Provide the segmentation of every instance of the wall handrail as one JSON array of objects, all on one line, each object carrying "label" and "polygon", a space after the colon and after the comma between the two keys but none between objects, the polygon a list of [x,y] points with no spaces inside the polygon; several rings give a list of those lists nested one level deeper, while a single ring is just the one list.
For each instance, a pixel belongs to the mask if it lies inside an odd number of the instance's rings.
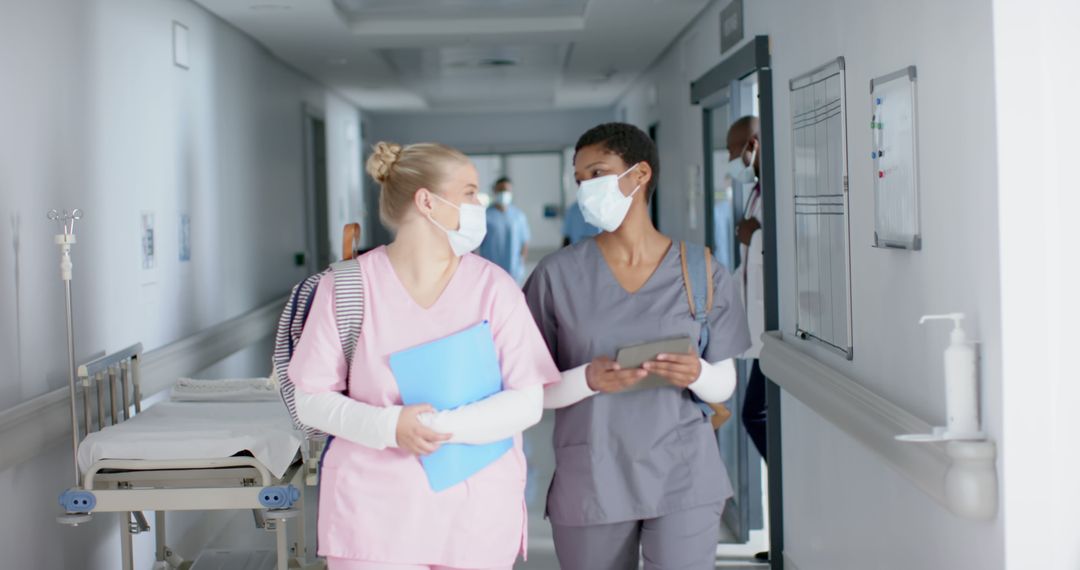
[{"label": "wall handrail", "polygon": [[957,515],[966,518],[987,520],[995,517],[997,509],[996,445],[991,441],[956,441],[915,444],[897,441],[896,435],[931,432],[929,424],[854,380],[801,351],[785,340],[782,333],[773,331],[763,334],[764,345],[760,359],[764,374],[789,394],[877,454],[921,490]]}]

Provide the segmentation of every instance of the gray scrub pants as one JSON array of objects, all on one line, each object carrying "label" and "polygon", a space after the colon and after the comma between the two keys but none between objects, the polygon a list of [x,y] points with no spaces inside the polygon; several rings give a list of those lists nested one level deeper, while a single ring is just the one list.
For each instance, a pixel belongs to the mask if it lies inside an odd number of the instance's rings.
[{"label": "gray scrub pants", "polygon": [[639,546],[645,570],[705,570],[714,568],[722,508],[722,504],[715,504],[678,512],[652,519],[579,527],[563,526],[552,523],[554,541],[561,570],[637,570],[639,565]]}]

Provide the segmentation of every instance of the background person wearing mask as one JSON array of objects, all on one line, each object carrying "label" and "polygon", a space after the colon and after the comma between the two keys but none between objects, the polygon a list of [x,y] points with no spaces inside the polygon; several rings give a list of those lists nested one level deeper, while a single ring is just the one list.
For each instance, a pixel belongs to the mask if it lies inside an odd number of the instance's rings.
[{"label": "background person wearing mask", "polygon": [[575,244],[584,239],[595,236],[601,233],[601,229],[588,223],[585,219],[579,203],[576,201],[567,208],[564,219],[563,232],[564,237],[563,246]]},{"label": "background person wearing mask", "polygon": [[763,458],[767,458],[767,439],[766,435],[767,409],[765,398],[765,377],[761,370],[758,359],[762,346],[761,336],[764,331],[763,249],[762,232],[762,206],[760,181],[759,122],[757,117],[745,116],[733,123],[728,133],[727,142],[729,154],[727,173],[732,179],[734,184],[755,184],[746,199],[743,218],[735,227],[735,236],[739,243],[741,263],[735,273],[741,285],[752,345],[741,357],[752,361],[751,370],[741,417],[744,425],[754,444]]},{"label": "background person wearing mask", "polygon": [[527,218],[524,212],[512,205],[512,184],[509,178],[503,177],[495,182],[492,204],[487,210],[487,231],[486,236],[479,249],[479,255],[503,268],[521,285],[525,275],[525,261],[527,256],[530,233]]}]

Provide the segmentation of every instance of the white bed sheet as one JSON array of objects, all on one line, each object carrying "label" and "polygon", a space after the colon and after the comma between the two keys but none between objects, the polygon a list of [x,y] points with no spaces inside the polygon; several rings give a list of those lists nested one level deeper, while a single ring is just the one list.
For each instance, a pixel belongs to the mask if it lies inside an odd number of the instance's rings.
[{"label": "white bed sheet", "polygon": [[292,463],[303,442],[303,434],[295,430],[283,402],[173,402],[165,401],[151,406],[131,419],[91,434],[80,444],[78,455],[80,469],[85,473],[96,461],[104,459],[153,460],[206,459],[229,457],[247,450],[277,477],[281,477]]}]

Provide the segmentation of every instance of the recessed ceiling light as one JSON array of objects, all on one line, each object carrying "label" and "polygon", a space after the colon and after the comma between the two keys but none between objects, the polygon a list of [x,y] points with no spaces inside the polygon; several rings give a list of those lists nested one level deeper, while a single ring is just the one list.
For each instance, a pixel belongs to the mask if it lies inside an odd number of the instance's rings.
[{"label": "recessed ceiling light", "polygon": [[348,59],[341,57],[331,57],[326,60],[327,63],[331,65],[339,66],[348,65]]},{"label": "recessed ceiling light", "polygon": [[517,61],[512,59],[504,58],[489,58],[480,60],[479,66],[484,67],[504,67],[517,65]]},{"label": "recessed ceiling light", "polygon": [[286,4],[276,3],[260,3],[251,5],[249,8],[254,11],[263,11],[267,12],[272,11],[287,11],[292,9],[292,6]]}]

